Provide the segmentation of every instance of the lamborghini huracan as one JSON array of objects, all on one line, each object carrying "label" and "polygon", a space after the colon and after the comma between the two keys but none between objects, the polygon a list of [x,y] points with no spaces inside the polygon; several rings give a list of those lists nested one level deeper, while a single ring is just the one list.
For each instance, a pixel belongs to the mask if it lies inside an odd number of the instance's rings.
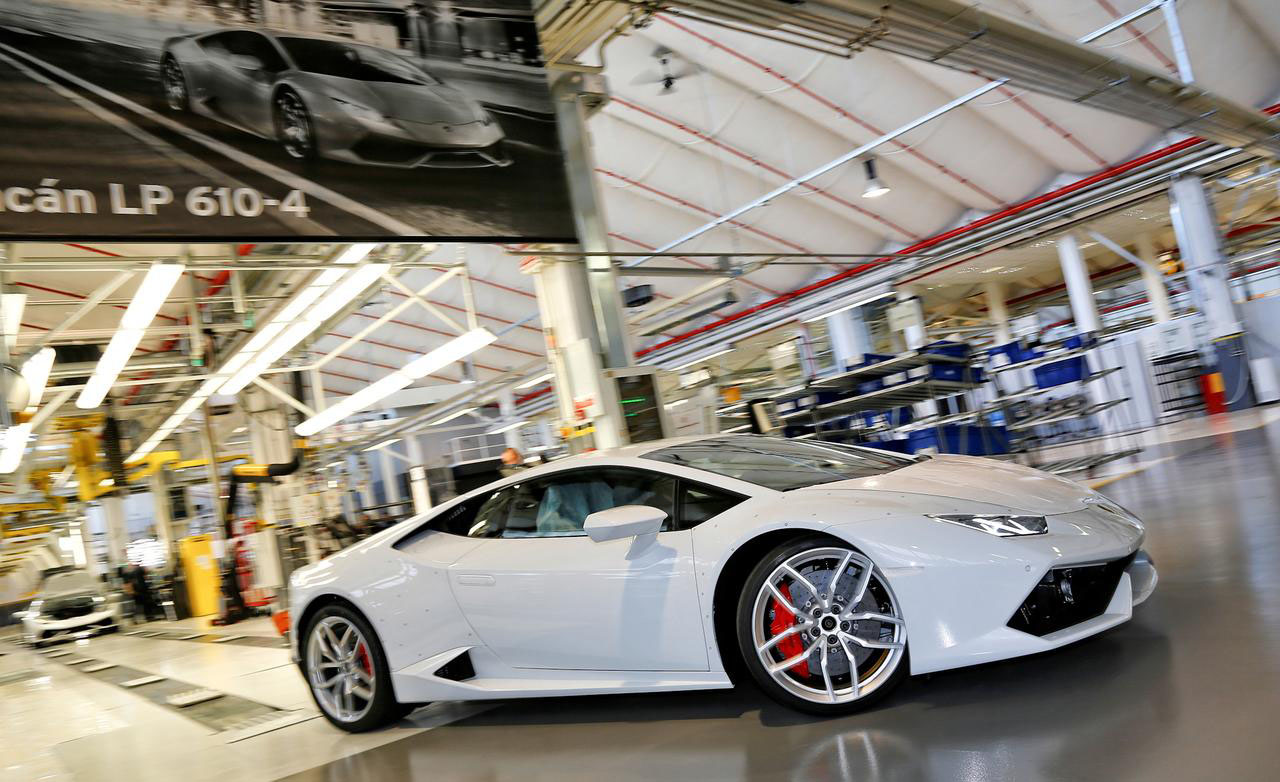
[{"label": "lamborghini huracan", "polygon": [[1079,484],[1016,464],[962,456],[903,456],[868,448],[747,435],[725,435],[666,440],[575,456],[505,478],[397,525],[292,576],[290,643],[317,704],[329,721],[348,731],[370,730],[428,701],[728,688],[743,669],[772,697],[801,711],[834,715],[865,708],[906,676],[1030,654],[1063,646],[1125,622],[1155,588],[1157,572],[1142,548],[1144,527],[1130,512]]},{"label": "lamborghini huracan", "polygon": [[492,115],[474,99],[443,82],[411,60],[386,49],[336,38],[254,30],[223,30],[168,39],[163,48],[159,73],[165,104],[175,112],[191,111],[280,144],[289,156],[299,159],[327,158],[358,164],[406,168],[506,166],[512,162],[502,149],[504,131]]}]

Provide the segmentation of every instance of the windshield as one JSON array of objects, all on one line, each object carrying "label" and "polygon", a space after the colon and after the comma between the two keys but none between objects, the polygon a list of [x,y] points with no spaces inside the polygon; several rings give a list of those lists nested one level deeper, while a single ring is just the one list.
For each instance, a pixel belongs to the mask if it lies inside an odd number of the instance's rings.
[{"label": "windshield", "polygon": [[310,73],[364,81],[405,84],[433,85],[437,83],[429,74],[398,55],[374,47],[317,39],[282,37],[279,42],[294,61],[298,69]]},{"label": "windshield", "polygon": [[911,465],[927,457],[903,456],[875,449],[810,441],[786,440],[771,437],[742,435],[706,439],[667,447],[645,454],[642,458],[686,466],[782,491],[838,481],[875,476]]}]

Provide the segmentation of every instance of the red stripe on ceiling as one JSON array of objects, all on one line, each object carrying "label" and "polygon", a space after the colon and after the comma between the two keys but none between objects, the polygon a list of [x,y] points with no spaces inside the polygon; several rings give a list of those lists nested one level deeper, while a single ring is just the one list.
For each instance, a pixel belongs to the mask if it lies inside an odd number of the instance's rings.
[{"label": "red stripe on ceiling", "polygon": [[[1040,121],[1043,125],[1056,133],[1099,166],[1105,168],[1111,164],[1092,150],[1075,136],[1026,101],[1018,94],[1004,86],[1000,86],[997,91],[1006,96],[1012,103]],[[973,74],[986,78],[991,78],[975,72]]]},{"label": "red stripe on ceiling", "polygon": [[[784,83],[798,92],[809,97],[842,117],[879,136],[886,132],[873,124],[856,116],[832,101],[820,95],[780,72],[729,47],[704,34],[697,32],[662,15],[657,15],[657,19],[686,33],[758,69]],[[888,142],[997,205],[1002,205],[1002,201],[984,188],[906,144],[896,139]]]},{"label": "red stripe on ceiling", "polygon": [[[1205,143],[1205,139],[1193,137],[1140,156],[1057,189],[1016,204],[957,228],[935,235],[902,250],[903,254],[919,251],[1038,206],[1051,202],[1092,185],[1115,177],[1139,167]],[[858,275],[878,265],[878,261],[847,269],[840,273],[784,294],[774,299],[735,313],[637,352],[637,356],[642,356],[710,331],[758,312],[778,306],[797,297]],[[966,258],[930,270],[900,282],[917,280],[970,260]],[[1263,109],[1266,114],[1280,114],[1280,104],[1274,104]]]},{"label": "red stripe on ceiling", "polygon": [[[427,349],[423,347],[408,347],[366,338],[361,340],[358,344],[368,344],[395,350],[420,356]],[[503,372],[503,369],[482,364],[476,362],[476,367],[496,372]],[[339,332],[330,331],[326,335],[346,340],[352,335],[345,335]],[[542,354],[510,348],[506,349],[534,357],[541,357]],[[455,337],[458,335],[448,332],[427,329],[435,333],[450,337]],[[489,345],[493,347],[497,345]]]},{"label": "red stripe on ceiling", "polygon": [[[1124,29],[1135,36],[1136,40],[1140,43],[1160,61],[1165,68],[1176,74],[1178,72],[1176,64],[1166,56],[1160,48],[1150,41],[1146,34],[1139,30],[1133,23],[1124,25]],[[1096,0],[1097,4],[1110,14],[1113,20],[1121,18],[1121,14],[1109,0]]]},{"label": "red stripe on ceiling", "polygon": [[[596,172],[623,182],[631,186],[651,193],[682,206],[713,218],[720,217],[709,209],[626,176],[603,168],[595,168]],[[725,224],[732,225],[746,231],[763,237],[776,243],[803,253],[812,253],[813,251],[804,246],[737,220],[729,220]]]},{"label": "red stripe on ceiling", "polygon": [[[89,296],[32,283],[20,282],[13,282],[12,285],[16,286],[63,296],[79,300],[85,300]],[[168,316],[158,312],[156,317],[173,322],[180,320],[174,317]],[[106,305],[118,309],[123,310],[127,309],[127,305]]]},{"label": "red stripe on ceiling", "polygon": [[[661,114],[652,109],[614,95],[609,104],[622,106],[674,127],[746,161],[787,181],[795,179],[795,175],[786,172],[726,143],[720,141],[711,135]],[[919,236],[908,231],[887,218],[835,194],[811,184],[803,182],[802,187],[829,200],[842,205],[875,220],[909,239],[919,239]]]},{"label": "red stripe on ceiling", "polygon": [[[524,324],[518,324],[514,321],[506,319],[490,314],[477,311],[477,317],[508,325],[514,325],[518,328],[536,332],[541,334],[541,328]],[[466,314],[466,309],[455,305],[431,299],[426,299],[429,303],[442,308]],[[383,291],[401,298],[410,298],[408,295],[397,289],[388,287]]]}]

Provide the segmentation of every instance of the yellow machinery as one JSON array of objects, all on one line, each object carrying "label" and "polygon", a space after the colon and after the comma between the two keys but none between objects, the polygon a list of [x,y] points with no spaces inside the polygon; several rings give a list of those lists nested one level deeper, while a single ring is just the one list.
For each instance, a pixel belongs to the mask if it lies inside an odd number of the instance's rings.
[{"label": "yellow machinery", "polygon": [[192,616],[204,616],[218,613],[220,592],[219,569],[218,562],[214,555],[212,536],[207,534],[186,537],[179,540],[179,554],[185,575],[189,609]]}]

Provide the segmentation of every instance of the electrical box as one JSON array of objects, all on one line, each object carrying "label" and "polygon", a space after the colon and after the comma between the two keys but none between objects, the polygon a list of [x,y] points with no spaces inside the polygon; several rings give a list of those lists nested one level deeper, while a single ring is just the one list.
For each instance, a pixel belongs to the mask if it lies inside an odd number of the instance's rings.
[{"label": "electrical box", "polygon": [[660,393],[656,367],[629,367],[617,369],[606,369],[603,374],[616,385],[617,395],[621,408],[624,428],[629,442],[633,444],[661,439],[670,436],[671,427]]}]

